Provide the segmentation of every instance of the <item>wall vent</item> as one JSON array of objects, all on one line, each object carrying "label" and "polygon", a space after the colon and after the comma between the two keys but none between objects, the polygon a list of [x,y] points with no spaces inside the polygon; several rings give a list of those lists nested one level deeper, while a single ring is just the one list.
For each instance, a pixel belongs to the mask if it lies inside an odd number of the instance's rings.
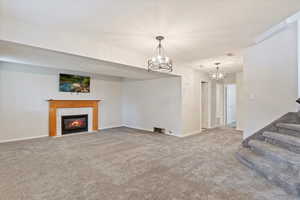
[{"label": "wall vent", "polygon": [[164,133],[166,133],[166,129],[162,128],[154,127],[153,130],[153,132],[158,133],[166,134]]}]

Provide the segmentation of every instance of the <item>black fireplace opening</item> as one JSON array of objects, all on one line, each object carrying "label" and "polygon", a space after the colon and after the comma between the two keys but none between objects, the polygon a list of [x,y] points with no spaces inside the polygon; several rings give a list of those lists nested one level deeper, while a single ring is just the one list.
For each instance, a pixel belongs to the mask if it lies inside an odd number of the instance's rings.
[{"label": "black fireplace opening", "polygon": [[66,116],[62,116],[62,135],[66,134],[82,132],[88,131],[88,115],[68,115]]}]

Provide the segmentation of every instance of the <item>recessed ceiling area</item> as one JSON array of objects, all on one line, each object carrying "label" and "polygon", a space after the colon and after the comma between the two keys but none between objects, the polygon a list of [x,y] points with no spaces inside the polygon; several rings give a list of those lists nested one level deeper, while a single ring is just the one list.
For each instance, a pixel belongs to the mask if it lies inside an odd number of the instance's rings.
[{"label": "recessed ceiling area", "polygon": [[29,45],[91,57],[123,64],[145,68],[147,59],[153,55],[156,45],[155,36],[159,34],[167,37],[163,43],[169,57],[173,59],[175,67],[197,67],[203,59],[224,55],[228,52],[236,52],[252,44],[256,36],[284,19],[300,10],[300,0],[251,0],[246,1],[236,0],[227,1],[223,0],[191,0],[185,1],[163,0],[129,0],[125,1],[109,0],[98,0],[82,1],[60,0],[42,1],[28,0],[24,1],[14,0],[1,0],[0,7],[0,39],[17,42]]}]

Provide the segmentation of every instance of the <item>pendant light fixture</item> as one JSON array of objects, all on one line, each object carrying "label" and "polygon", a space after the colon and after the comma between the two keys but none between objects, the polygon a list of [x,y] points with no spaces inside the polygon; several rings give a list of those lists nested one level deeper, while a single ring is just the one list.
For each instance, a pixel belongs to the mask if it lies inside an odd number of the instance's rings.
[{"label": "pendant light fixture", "polygon": [[216,64],[215,62],[216,67],[216,71],[210,74],[211,79],[218,81],[219,81],[225,78],[225,74],[220,71],[220,67],[219,67],[221,63],[217,62]]},{"label": "pendant light fixture", "polygon": [[165,55],[164,49],[162,46],[161,41],[165,38],[162,36],[157,36],[156,39],[158,42],[159,43],[157,49],[157,55],[148,60],[148,71],[152,71],[167,72],[172,72],[173,70],[173,64],[171,59]]}]

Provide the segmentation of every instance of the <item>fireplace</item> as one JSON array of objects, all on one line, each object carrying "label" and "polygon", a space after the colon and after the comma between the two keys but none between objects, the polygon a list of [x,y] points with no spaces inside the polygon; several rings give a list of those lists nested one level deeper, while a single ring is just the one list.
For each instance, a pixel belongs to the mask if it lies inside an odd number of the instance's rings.
[{"label": "fireplace", "polygon": [[88,131],[88,115],[86,114],[84,115],[70,115],[62,116],[62,121],[61,119],[62,125],[62,134],[68,134],[72,133],[83,132]]}]

